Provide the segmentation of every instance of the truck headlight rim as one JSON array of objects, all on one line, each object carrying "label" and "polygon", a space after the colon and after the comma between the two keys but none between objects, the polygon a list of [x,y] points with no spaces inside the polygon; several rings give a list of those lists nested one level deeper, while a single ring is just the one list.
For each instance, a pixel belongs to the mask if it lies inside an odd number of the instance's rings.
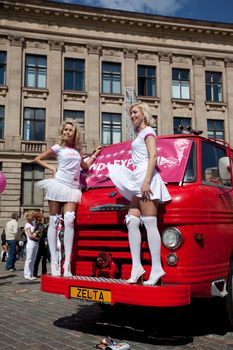
[{"label": "truck headlight rim", "polygon": [[162,234],[162,241],[164,245],[166,248],[174,250],[178,248],[182,243],[182,235],[179,229],[175,227],[169,227],[165,229]]}]

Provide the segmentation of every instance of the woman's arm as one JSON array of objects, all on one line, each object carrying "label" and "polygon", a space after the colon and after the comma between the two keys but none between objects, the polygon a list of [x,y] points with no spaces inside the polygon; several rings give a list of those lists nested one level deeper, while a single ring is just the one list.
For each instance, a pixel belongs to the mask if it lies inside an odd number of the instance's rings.
[{"label": "woman's arm", "polygon": [[81,168],[84,170],[88,170],[93,162],[97,157],[102,150],[103,148],[103,146],[98,146],[93,152],[91,156],[85,161],[82,159],[81,164]]},{"label": "woman's arm", "polygon": [[54,168],[46,162],[43,160],[45,159],[52,155],[53,155],[53,153],[51,149],[49,149],[45,151],[38,155],[34,160],[36,163],[43,167],[52,171],[53,175],[54,176],[56,172],[56,169]]},{"label": "woman's arm", "polygon": [[35,233],[30,230],[32,229],[28,228],[27,227],[26,232],[27,234],[29,239],[36,241],[38,240]]},{"label": "woman's arm", "polygon": [[155,137],[150,135],[150,136],[147,137],[145,141],[147,148],[149,158],[148,163],[146,174],[142,184],[141,191],[143,196],[152,194],[152,192],[150,188],[150,184],[153,174],[156,164],[156,158],[157,160],[156,154],[156,150]]}]

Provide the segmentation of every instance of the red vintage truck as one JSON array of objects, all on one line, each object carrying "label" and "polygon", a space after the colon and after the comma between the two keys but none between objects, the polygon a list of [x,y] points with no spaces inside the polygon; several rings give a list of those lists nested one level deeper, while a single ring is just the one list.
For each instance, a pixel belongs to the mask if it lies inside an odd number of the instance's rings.
[{"label": "red vintage truck", "polygon": [[[129,278],[131,269],[131,260],[126,227],[124,219],[130,203],[120,195],[108,177],[107,163],[117,163],[130,168],[132,165],[130,141],[105,147],[86,176],[81,205],[78,208],[72,258],[72,278],[53,277],[49,275],[42,275],[41,291],[62,294],[67,298],[76,298],[111,304],[119,303],[146,306],[165,307],[188,305],[194,297],[225,297],[229,318],[233,326],[233,230],[232,151],[226,142],[214,139],[208,139],[194,133],[163,136],[157,137],[157,148],[158,158],[157,167],[172,197],[170,203],[159,205],[159,228],[162,240],[161,254],[163,267],[166,273],[162,280],[162,286],[145,286],[141,284],[127,284],[125,280]],[[142,226],[142,260],[146,273],[145,279],[149,276],[151,262],[145,232]]]}]

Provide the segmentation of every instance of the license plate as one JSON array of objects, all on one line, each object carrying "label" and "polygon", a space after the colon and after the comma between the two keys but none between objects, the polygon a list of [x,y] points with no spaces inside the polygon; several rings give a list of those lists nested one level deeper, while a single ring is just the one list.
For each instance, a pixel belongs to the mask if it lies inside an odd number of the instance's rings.
[{"label": "license plate", "polygon": [[73,285],[70,289],[70,297],[73,298],[77,298],[83,300],[93,301],[107,303],[111,303],[111,291],[98,289],[94,289],[81,287],[74,287]]}]

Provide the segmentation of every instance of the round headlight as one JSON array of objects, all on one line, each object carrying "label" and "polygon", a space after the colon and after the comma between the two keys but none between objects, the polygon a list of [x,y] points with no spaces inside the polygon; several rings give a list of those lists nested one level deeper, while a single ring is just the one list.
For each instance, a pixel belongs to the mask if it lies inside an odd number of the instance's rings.
[{"label": "round headlight", "polygon": [[173,227],[168,227],[170,228],[165,229],[163,233],[162,234],[162,241],[165,246],[170,249],[175,249],[179,247],[181,245],[182,241],[182,237],[181,233],[177,228]]}]

